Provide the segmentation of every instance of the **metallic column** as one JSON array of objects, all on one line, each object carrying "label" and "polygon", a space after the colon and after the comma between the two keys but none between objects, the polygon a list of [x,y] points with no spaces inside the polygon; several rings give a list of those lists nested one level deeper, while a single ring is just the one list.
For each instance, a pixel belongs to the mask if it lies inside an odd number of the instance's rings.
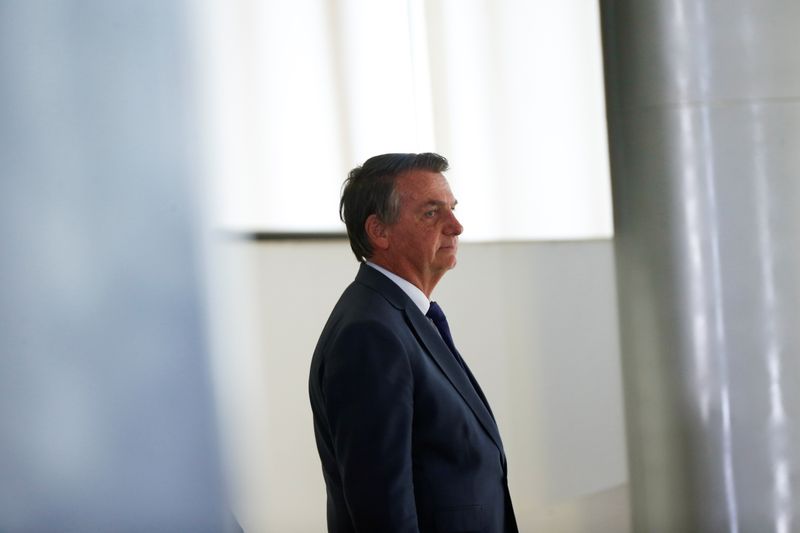
[{"label": "metallic column", "polygon": [[635,532],[728,532],[755,533],[800,531],[800,114],[800,3],[795,0],[601,0],[615,215],[617,265],[634,526]]}]

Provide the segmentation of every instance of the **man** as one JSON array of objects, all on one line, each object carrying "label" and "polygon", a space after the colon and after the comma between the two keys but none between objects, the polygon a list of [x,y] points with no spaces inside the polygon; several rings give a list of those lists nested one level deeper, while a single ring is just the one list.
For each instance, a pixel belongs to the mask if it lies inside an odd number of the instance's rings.
[{"label": "man", "polygon": [[442,173],[448,169],[447,159],[434,153],[418,154],[387,154],[374,157],[350,172],[343,189],[340,210],[354,254],[362,264],[354,282],[345,290],[324,328],[312,358],[309,387],[316,439],[327,489],[328,531],[332,533],[518,532],[507,486],[506,461],[498,430],[486,398],[455,347],[440,308],[428,298],[441,277],[456,264],[458,238],[463,228],[454,215],[455,199]]}]

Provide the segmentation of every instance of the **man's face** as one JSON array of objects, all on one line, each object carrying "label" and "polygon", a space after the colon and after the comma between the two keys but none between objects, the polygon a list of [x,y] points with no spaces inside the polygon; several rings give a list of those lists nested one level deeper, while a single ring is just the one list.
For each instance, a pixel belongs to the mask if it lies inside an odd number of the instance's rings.
[{"label": "man's face", "polygon": [[389,245],[387,252],[399,274],[418,286],[428,294],[446,271],[456,266],[458,238],[463,228],[455,216],[453,211],[457,202],[453,195],[445,178],[441,173],[421,170],[415,170],[399,176],[396,181],[396,191],[400,197],[400,214],[398,220],[388,227]]}]

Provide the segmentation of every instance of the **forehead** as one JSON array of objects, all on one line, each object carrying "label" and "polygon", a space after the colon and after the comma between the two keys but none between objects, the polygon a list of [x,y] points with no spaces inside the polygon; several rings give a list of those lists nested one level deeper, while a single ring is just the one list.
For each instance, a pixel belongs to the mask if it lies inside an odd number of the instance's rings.
[{"label": "forehead", "polygon": [[454,198],[446,178],[441,173],[424,170],[413,170],[397,177],[396,185],[395,186],[398,193],[404,198],[422,201],[437,200],[450,201]]}]

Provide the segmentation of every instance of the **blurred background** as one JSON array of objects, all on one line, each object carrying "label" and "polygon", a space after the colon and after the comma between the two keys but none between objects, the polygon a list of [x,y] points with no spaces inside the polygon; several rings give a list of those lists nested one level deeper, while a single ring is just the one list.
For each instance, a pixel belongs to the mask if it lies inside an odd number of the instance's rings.
[{"label": "blurred background", "polygon": [[522,531],[623,533],[630,531],[599,14],[597,3],[506,0],[209,0],[160,2],[155,0],[0,0],[0,250],[0,531],[227,531],[235,518],[246,532],[319,532],[325,528],[325,490],[314,442],[306,385],[311,353],[330,309],[357,269],[338,218],[339,189],[347,171],[377,153],[437,151],[451,160],[450,180],[465,228],[458,267],[444,278],[433,297],[446,309],[460,350],[490,397],[508,451],[511,490]]}]

